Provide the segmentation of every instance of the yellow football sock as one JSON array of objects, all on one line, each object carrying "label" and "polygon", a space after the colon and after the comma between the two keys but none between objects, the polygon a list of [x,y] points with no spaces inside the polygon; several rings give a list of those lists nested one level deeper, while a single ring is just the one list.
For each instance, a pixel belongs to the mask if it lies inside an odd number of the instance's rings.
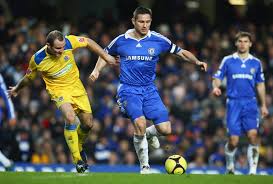
[{"label": "yellow football sock", "polygon": [[73,161],[75,164],[80,160],[82,160],[80,154],[78,143],[79,143],[78,138],[77,129],[77,125],[75,124],[66,124],[64,129],[64,133],[65,139],[72,155]]},{"label": "yellow football sock", "polygon": [[91,129],[87,128],[85,129],[79,124],[77,127],[78,139],[78,143],[79,143],[78,145],[80,153],[83,149],[83,147],[82,147],[85,141],[89,134],[89,130]]}]

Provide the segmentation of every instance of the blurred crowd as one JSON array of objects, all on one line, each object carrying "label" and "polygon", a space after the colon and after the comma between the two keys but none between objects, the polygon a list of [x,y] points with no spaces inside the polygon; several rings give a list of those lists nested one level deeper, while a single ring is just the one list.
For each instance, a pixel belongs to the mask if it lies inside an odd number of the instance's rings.
[{"label": "blurred crowd", "polygon": [[[157,78],[155,82],[159,89],[162,98],[170,113],[173,133],[169,136],[161,139],[161,148],[157,150],[150,150],[150,158],[151,164],[163,164],[166,157],[172,154],[181,154],[186,158],[190,166],[225,166],[224,145],[226,140],[225,117],[225,94],[218,98],[211,95],[211,76],[217,69],[223,56],[234,53],[234,37],[238,30],[242,29],[253,33],[253,45],[251,53],[261,59],[265,71],[267,93],[266,100],[269,109],[270,115],[261,121],[259,130],[260,136],[260,155],[259,168],[266,168],[273,167],[273,72],[273,44],[273,24],[268,26],[256,25],[250,22],[227,26],[224,30],[213,27],[205,27],[201,24],[195,23],[187,24],[175,19],[167,24],[153,24],[153,29],[166,36],[179,46],[188,50],[195,54],[199,59],[208,63],[209,69],[207,73],[202,72],[192,64],[187,63],[172,55],[167,54],[162,56],[157,66]],[[37,163],[71,163],[71,157],[64,139],[63,132],[64,120],[59,111],[50,100],[41,77],[37,77],[30,86],[24,88],[18,96],[13,99],[16,111],[17,122],[8,122],[4,112],[1,120],[0,135],[0,149],[10,158],[15,161]],[[134,129],[131,121],[121,116],[115,98],[119,72],[118,67],[112,68],[107,66],[94,84],[87,79],[96,64],[97,56],[86,49],[80,49],[74,54],[80,71],[80,76],[85,86],[91,102],[94,116],[94,127],[85,146],[90,163],[126,164],[130,165],[138,163],[135,153],[132,140]],[[6,17],[0,14],[0,71],[4,78],[7,86],[15,85],[25,73],[30,57],[45,44],[46,35],[50,30],[59,29],[65,34],[83,35],[89,37],[105,48],[115,37],[132,27],[128,18],[128,22],[118,22],[109,25],[107,21],[94,18],[82,21],[77,24],[66,21],[60,22],[55,26],[45,21],[23,17],[8,21]],[[246,137],[242,137],[240,142],[241,146],[236,158],[236,168],[248,168],[246,154],[247,144]],[[5,105],[0,97],[0,107],[5,113]]]}]

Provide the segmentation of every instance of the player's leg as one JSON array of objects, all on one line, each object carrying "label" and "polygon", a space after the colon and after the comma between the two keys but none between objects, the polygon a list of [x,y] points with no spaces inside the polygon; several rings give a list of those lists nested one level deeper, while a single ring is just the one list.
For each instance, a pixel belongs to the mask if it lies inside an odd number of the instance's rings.
[{"label": "player's leg", "polygon": [[72,98],[73,102],[73,106],[75,110],[80,121],[80,122],[77,127],[78,142],[78,146],[80,153],[82,161],[81,160],[78,164],[77,162],[76,168],[78,172],[83,172],[88,169],[87,158],[87,156],[83,148],[83,145],[85,141],[88,136],[91,129],[93,125],[93,119],[91,107],[89,101],[87,94],[83,95],[77,96],[73,96]]},{"label": "player's leg", "polygon": [[237,148],[239,141],[239,136],[233,135],[231,137],[230,135],[227,144],[226,142],[225,149],[226,165],[227,173],[230,174],[234,174],[235,170],[235,163],[234,165],[235,156],[237,149]]},{"label": "player's leg", "polygon": [[249,166],[249,174],[256,174],[257,167],[259,158],[259,153],[258,138],[258,134],[256,129],[252,129],[247,132],[247,136],[249,140],[249,143],[247,151],[247,155]]},{"label": "player's leg", "polygon": [[91,113],[86,113],[80,112],[82,113],[78,113],[78,117],[79,117],[81,123],[78,125],[77,130],[79,142],[79,149],[81,156],[83,160],[83,161],[87,163],[87,156],[84,151],[83,149],[83,145],[85,142],[92,128],[93,124],[93,117]]},{"label": "player's leg", "polygon": [[259,148],[258,143],[259,145],[258,138],[258,131],[259,123],[258,108],[257,104],[256,99],[250,99],[252,100],[247,100],[245,103],[243,111],[243,125],[244,129],[247,133],[247,138],[248,136],[249,143],[247,151],[247,155],[249,166],[249,174],[256,174],[257,167],[258,163],[259,155]]},{"label": "player's leg", "polygon": [[227,131],[229,135],[229,137],[228,141],[225,146],[226,167],[228,175],[229,174],[234,174],[235,168],[234,159],[235,161],[235,156],[237,149],[237,148],[239,141],[239,137],[241,134],[242,129],[241,125],[241,121],[240,117],[241,113],[241,108],[240,101],[238,100],[227,100],[227,116],[226,114],[227,120]]},{"label": "player's leg", "polygon": [[133,140],[135,149],[140,163],[141,173],[142,174],[149,174],[150,172],[149,160],[148,153],[148,144],[146,136],[146,120],[144,116],[140,116],[134,120],[134,125],[135,131]]},{"label": "player's leg", "polygon": [[133,122],[134,128],[135,129],[133,141],[136,152],[140,163],[141,173],[144,174],[149,173],[149,166],[148,149],[148,145],[146,137],[146,120],[143,114],[143,112],[142,108],[143,104],[142,103],[143,99],[142,95],[137,94],[133,94],[129,92],[122,89],[120,89],[118,93],[118,98],[117,100],[120,108],[122,112],[126,114],[131,120]]},{"label": "player's leg", "polygon": [[0,161],[6,169],[7,171],[11,166],[12,168],[13,162],[6,157],[1,151],[0,149]]},{"label": "player's leg", "polygon": [[79,160],[82,160],[79,149],[78,144],[77,124],[77,120],[76,115],[72,106],[70,103],[65,103],[61,105],[60,105],[59,109],[60,109],[66,122],[65,121],[64,132],[65,139],[67,143],[69,148],[72,155],[73,161],[76,165]]},{"label": "player's leg", "polygon": [[146,94],[146,98],[144,99],[143,108],[144,116],[153,121],[154,125],[151,126],[146,129],[146,134],[149,144],[152,148],[159,148],[160,145],[158,139],[159,136],[165,136],[171,134],[171,123],[169,120],[168,116],[168,112],[159,95],[156,89],[152,89],[150,92]]}]

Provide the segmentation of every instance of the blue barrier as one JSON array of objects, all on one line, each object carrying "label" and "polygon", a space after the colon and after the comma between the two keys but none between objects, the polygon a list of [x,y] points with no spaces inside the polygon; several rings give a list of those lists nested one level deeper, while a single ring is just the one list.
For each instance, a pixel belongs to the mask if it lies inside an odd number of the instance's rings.
[{"label": "blue barrier", "polygon": [[[13,171],[20,172],[26,171],[27,172],[76,172],[75,168],[73,164],[52,164],[48,165],[42,164],[17,163],[16,163],[13,169]],[[109,165],[104,164],[100,165],[93,165],[89,168],[89,172],[123,172],[138,173],[139,171],[139,166],[137,165],[130,166],[126,165]],[[192,168],[188,168],[186,172],[186,173],[191,174],[224,174],[225,172],[225,168],[223,167],[194,167]],[[263,175],[273,175],[273,169],[258,169],[256,174]],[[157,173],[166,173],[164,167],[158,165],[154,166],[153,164],[152,169],[152,170]],[[237,169],[235,173],[238,174],[248,174],[248,169]],[[4,167],[0,165],[0,171],[5,171]]]}]

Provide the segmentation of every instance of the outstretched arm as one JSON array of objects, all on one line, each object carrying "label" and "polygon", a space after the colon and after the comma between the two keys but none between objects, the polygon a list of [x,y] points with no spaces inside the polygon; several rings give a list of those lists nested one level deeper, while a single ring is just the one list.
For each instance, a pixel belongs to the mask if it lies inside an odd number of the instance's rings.
[{"label": "outstretched arm", "polygon": [[98,78],[101,71],[107,64],[105,60],[100,57],[99,57],[95,66],[95,67],[89,77],[93,83],[94,82],[98,79]]},{"label": "outstretched arm", "polygon": [[262,118],[263,118],[268,115],[268,110],[266,106],[266,98],[265,85],[263,81],[262,83],[258,83],[257,86],[257,91],[260,99],[261,105],[261,112]]},{"label": "outstretched arm", "polygon": [[177,53],[175,54],[179,56],[182,58],[187,61],[197,65],[201,68],[201,70],[207,71],[207,63],[202,62],[197,59],[192,53],[186,50],[181,50]]},{"label": "outstretched arm", "polygon": [[212,93],[216,96],[220,96],[222,93],[220,88],[221,84],[221,80],[217,78],[213,78],[212,85],[213,89]]},{"label": "outstretched arm", "polygon": [[8,96],[10,97],[14,96],[12,97],[16,97],[21,89],[26,86],[30,84],[31,83],[31,79],[30,79],[25,75],[17,84],[16,86],[9,87],[9,90],[7,90],[8,92]]},{"label": "outstretched arm", "polygon": [[104,58],[104,61],[110,64],[114,65],[116,63],[116,59],[112,56],[110,55],[101,48],[96,42],[91,39],[88,38],[87,41],[87,47],[92,51],[99,55],[103,60]]}]

